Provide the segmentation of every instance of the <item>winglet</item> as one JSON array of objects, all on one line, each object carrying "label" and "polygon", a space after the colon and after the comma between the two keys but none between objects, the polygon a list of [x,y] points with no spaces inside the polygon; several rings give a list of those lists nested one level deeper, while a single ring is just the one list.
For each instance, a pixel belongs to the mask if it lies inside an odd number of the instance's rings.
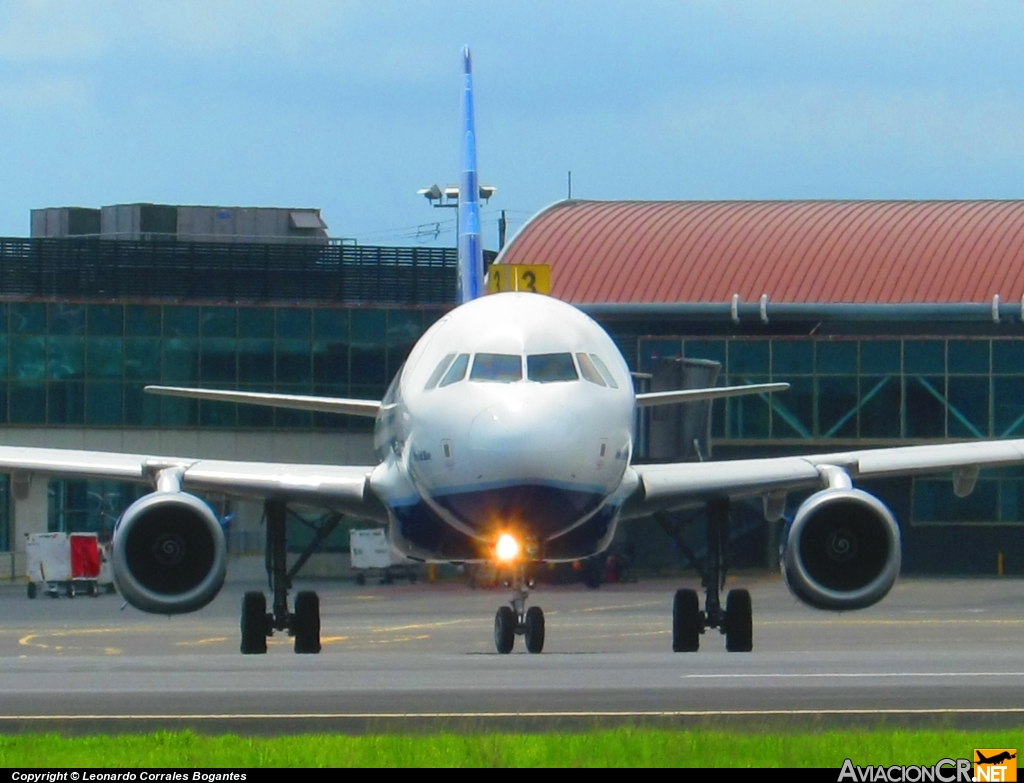
[{"label": "winglet", "polygon": [[484,277],[479,205],[479,185],[477,169],[472,81],[472,66],[469,46],[464,46],[463,51],[462,137],[462,168],[459,190],[458,219],[458,289],[457,299],[460,304],[484,295]]}]

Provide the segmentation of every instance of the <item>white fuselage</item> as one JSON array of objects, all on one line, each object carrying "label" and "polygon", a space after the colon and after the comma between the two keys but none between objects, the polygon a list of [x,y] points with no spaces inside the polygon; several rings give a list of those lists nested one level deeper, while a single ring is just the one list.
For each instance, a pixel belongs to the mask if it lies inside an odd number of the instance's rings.
[{"label": "white fuselage", "polygon": [[370,479],[388,507],[395,545],[409,554],[426,559],[484,559],[499,534],[512,530],[532,547],[537,559],[572,559],[601,550],[612,536],[619,503],[633,485],[626,478],[632,450],[635,401],[630,373],[620,353],[603,328],[574,307],[549,297],[524,293],[504,293],[473,300],[445,315],[420,338],[390,389],[377,423],[376,440],[383,462]]}]

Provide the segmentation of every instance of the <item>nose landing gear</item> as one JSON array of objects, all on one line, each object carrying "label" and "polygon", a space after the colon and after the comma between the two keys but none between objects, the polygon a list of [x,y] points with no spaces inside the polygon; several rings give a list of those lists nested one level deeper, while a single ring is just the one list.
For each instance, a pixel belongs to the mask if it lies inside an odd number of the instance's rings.
[{"label": "nose landing gear", "polygon": [[717,628],[726,638],[726,650],[730,652],[750,652],[752,648],[752,610],[750,594],[747,590],[739,589],[728,591],[724,609],[720,597],[728,567],[727,549],[728,545],[729,500],[723,499],[709,502],[707,506],[707,553],[703,566],[672,528],[665,514],[658,515],[658,522],[673,538],[701,576],[705,597],[705,609],[701,612],[697,591],[690,589],[679,589],[674,596],[672,619],[672,648],[674,652],[696,652],[699,647],[699,637],[706,629]]},{"label": "nose landing gear", "polygon": [[545,621],[542,609],[536,606],[526,609],[525,604],[529,594],[528,588],[534,583],[526,577],[523,567],[516,567],[511,583],[514,590],[510,605],[500,607],[495,615],[494,634],[495,646],[498,653],[507,654],[511,652],[517,635],[523,635],[527,651],[534,654],[542,652],[545,640]]}]

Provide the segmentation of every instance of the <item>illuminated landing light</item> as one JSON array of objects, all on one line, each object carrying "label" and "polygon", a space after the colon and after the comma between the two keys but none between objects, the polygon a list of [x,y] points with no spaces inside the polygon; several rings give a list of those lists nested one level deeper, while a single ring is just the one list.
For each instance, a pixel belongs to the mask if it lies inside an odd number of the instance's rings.
[{"label": "illuminated landing light", "polygon": [[516,559],[519,555],[520,551],[520,546],[517,540],[511,534],[505,533],[498,538],[495,548],[495,555],[498,560],[504,562],[509,562]]}]

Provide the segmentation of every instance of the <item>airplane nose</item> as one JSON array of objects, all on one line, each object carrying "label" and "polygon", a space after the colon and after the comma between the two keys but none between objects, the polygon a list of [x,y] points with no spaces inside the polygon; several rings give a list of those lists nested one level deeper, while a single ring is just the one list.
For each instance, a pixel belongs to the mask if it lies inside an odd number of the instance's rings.
[{"label": "airplane nose", "polygon": [[578,447],[583,435],[583,428],[579,416],[564,406],[546,407],[542,415],[534,406],[497,404],[488,407],[472,420],[469,433],[469,446],[472,451],[512,453],[525,451],[533,454],[571,451]]}]

